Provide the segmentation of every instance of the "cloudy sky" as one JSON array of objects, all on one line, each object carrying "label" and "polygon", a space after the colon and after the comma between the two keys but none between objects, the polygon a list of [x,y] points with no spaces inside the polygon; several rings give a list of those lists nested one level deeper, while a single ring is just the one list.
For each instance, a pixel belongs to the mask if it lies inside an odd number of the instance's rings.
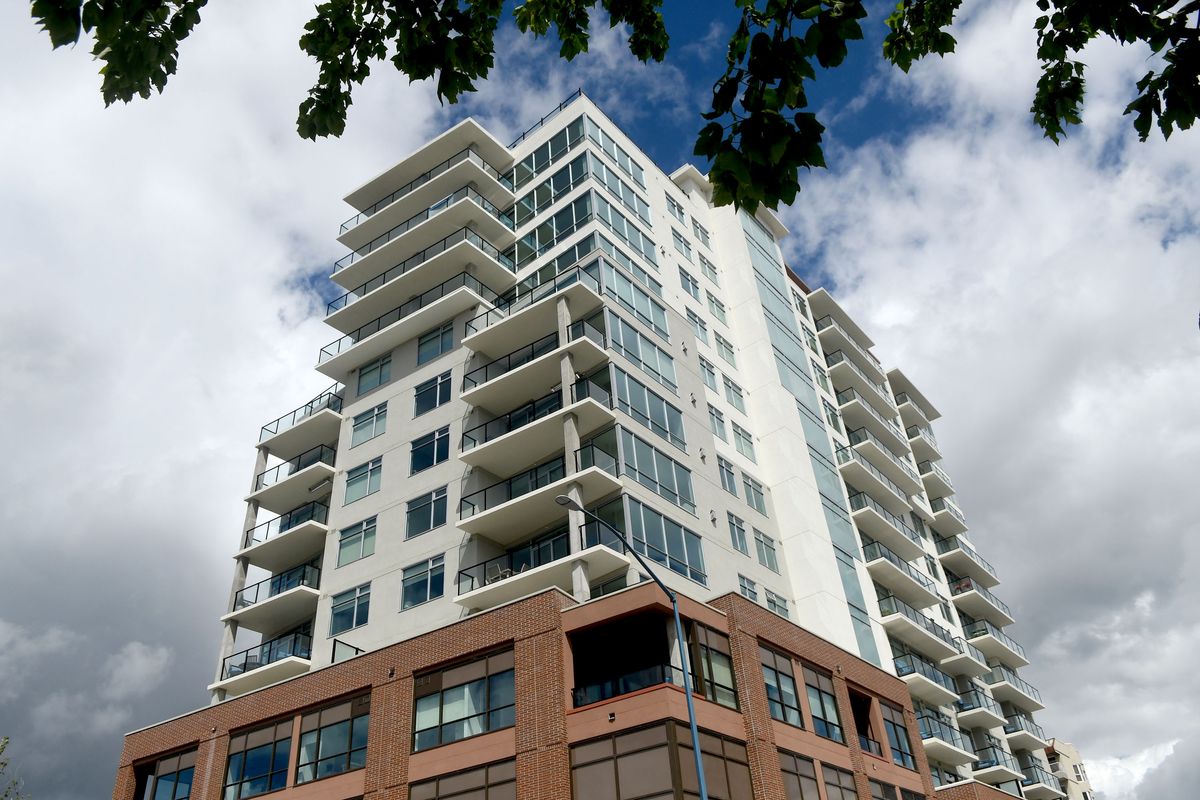
[{"label": "cloudy sky", "polygon": [[[231,568],[258,427],[326,388],[311,366],[327,334],[314,282],[342,252],[334,240],[345,192],[468,112],[506,136],[521,131],[580,84],[669,171],[686,157],[730,25],[724,0],[705,16],[668,1],[671,63],[641,68],[623,50],[620,32],[601,32],[588,55],[567,69],[553,63],[553,49],[504,31],[495,78],[462,108],[441,108],[428,88],[382,72],[357,94],[346,137],[313,144],[294,135],[295,108],[315,74],[295,45],[309,10],[283,1],[213,5],[183,52],[181,69],[162,98],[104,110],[87,48],[51,53],[17,1],[0,6],[0,237],[9,301],[0,310],[0,418],[8,457],[0,461],[6,496],[0,510],[0,735],[11,735],[14,766],[36,800],[80,800],[109,794],[122,732],[206,703]],[[967,3],[958,29],[959,53],[903,74],[884,68],[869,45],[854,50],[851,67],[819,95],[829,129],[829,172],[811,175],[796,205],[785,211],[792,263],[813,285],[829,285],[875,338],[885,363],[901,364],[946,416],[937,429],[976,542],[1005,578],[998,592],[1018,613],[1013,635],[1033,653],[1026,676],[1047,698],[1044,728],[1081,746],[1104,800],[1183,800],[1200,780],[1200,699],[1191,676],[1200,652],[1200,533],[1194,508],[1200,465],[1200,331],[1200,134],[1138,144],[1121,114],[1146,53],[1103,46],[1090,51],[1088,125],[1057,149],[1032,130],[1027,113],[1035,78],[1032,2]]]}]

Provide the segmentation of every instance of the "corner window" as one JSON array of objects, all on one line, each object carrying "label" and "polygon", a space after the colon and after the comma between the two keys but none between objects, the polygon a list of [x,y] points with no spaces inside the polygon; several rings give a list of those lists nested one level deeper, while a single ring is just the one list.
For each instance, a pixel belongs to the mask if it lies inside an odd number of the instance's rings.
[{"label": "corner window", "polygon": [[361,366],[358,371],[357,388],[357,394],[361,395],[390,381],[391,356],[389,354]]},{"label": "corner window", "polygon": [[418,384],[415,388],[414,416],[419,416],[448,402],[451,396],[451,372],[447,371],[431,379]]},{"label": "corner window", "polygon": [[748,555],[748,545],[745,528],[744,521],[731,513],[727,512],[728,522],[731,539],[731,543],[734,549],[744,554]]},{"label": "corner window", "polygon": [[140,775],[138,783],[146,787],[142,797],[157,800],[190,800],[193,780],[196,751],[192,750],[159,759],[153,766],[152,773],[143,779]]},{"label": "corner window", "polygon": [[387,404],[385,403],[354,417],[352,427],[351,448],[356,446],[372,439],[386,432]]},{"label": "corner window", "polygon": [[382,469],[382,458],[377,458],[369,462],[354,468],[348,471],[345,495],[345,504],[349,504],[380,490]]},{"label": "corner window", "polygon": [[361,586],[333,596],[331,600],[331,612],[330,635],[333,636],[348,630],[367,624],[369,615],[370,597],[370,583]]},{"label": "corner window", "polygon": [[[844,738],[837,707],[833,684],[830,676],[816,671],[806,666],[803,670],[809,703],[816,733],[821,736],[844,744]],[[851,779],[850,786],[853,793],[853,783]]]},{"label": "corner window", "polygon": [[291,719],[282,722],[231,736],[222,800],[241,800],[285,788],[286,784],[293,724]]},{"label": "corner window", "polygon": [[760,658],[768,700],[769,711],[772,718],[803,729],[803,724],[792,664],[790,658],[760,645]]},{"label": "corner window", "polygon": [[444,555],[440,555],[403,569],[401,610],[419,605],[442,596],[444,585]]},{"label": "corner window", "polygon": [[693,623],[690,630],[693,647],[693,659],[698,662],[697,674],[699,678],[697,688],[706,699],[716,703],[736,710],[738,705],[728,637],[705,626]]},{"label": "corner window", "polygon": [[418,339],[417,364],[424,364],[453,349],[454,344],[453,337],[453,322],[446,324],[439,328],[421,335]]},{"label": "corner window", "polygon": [[338,567],[356,561],[373,554],[375,549],[376,517],[371,517],[361,522],[342,530],[340,534],[337,562]]},{"label": "corner window", "polygon": [[322,710],[304,715],[301,719],[301,732],[296,779],[296,784],[301,784],[364,767],[366,760],[370,704],[370,695],[356,698]]},{"label": "corner window", "polygon": [[513,652],[509,650],[430,674],[415,677],[415,706],[413,736],[413,752],[515,725],[515,694]]},{"label": "corner window", "polygon": [[632,498],[628,498],[628,509],[632,543],[636,550],[652,560],[665,565],[671,570],[701,584],[706,586],[706,577],[700,536]]},{"label": "corner window", "polygon": [[406,538],[411,538],[445,524],[447,517],[447,487],[441,487],[429,493],[417,497],[407,502],[406,517]]},{"label": "corner window", "polygon": [[449,425],[438,430],[413,440],[411,444],[410,472],[414,474],[448,460],[449,450]]}]

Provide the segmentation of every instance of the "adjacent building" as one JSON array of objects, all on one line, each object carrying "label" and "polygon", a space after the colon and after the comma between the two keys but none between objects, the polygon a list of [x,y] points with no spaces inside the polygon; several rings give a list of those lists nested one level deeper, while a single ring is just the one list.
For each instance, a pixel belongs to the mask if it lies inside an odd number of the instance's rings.
[{"label": "adjacent building", "polygon": [[[334,264],[326,321],[337,335],[316,357],[331,388],[262,429],[209,707],[128,736],[114,797],[242,798],[279,790],[291,797],[681,798],[695,796],[675,635],[662,598],[612,531],[619,531],[684,600],[685,634],[711,797],[912,800],[942,788],[952,800],[1010,795],[1049,800],[1064,795],[1045,758],[1047,741],[1034,719],[1042,698],[1018,671],[1027,664],[993,567],[975,550],[932,426],[939,412],[906,374],[878,362],[869,337],[824,288],[811,289],[782,259],[783,224],[765,209],[754,215],[711,206],[711,185],[692,165],[665,175],[585,96],[577,93],[509,146],[467,119],[346,196],[356,213],[338,231],[349,252]],[[564,495],[590,511],[587,516],[555,502]]]},{"label": "adjacent building", "polygon": [[1060,789],[1066,796],[1068,800],[1092,800],[1095,796],[1088,777],[1083,760],[1077,748],[1073,744],[1051,737],[1046,752],[1052,773],[1058,779]]}]

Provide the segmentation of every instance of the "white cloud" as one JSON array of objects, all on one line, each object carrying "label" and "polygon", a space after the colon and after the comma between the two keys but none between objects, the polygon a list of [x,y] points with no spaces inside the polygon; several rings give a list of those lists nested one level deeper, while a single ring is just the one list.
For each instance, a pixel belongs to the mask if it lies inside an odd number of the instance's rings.
[{"label": "white cloud", "polygon": [[1156,768],[1169,758],[1180,741],[1178,739],[1152,745],[1144,749],[1125,757],[1095,758],[1086,760],[1086,768],[1093,787],[1101,800],[1126,800],[1143,795],[1149,800],[1153,797],[1137,789],[1149,772]]},{"label": "white cloud", "polygon": [[0,704],[14,700],[19,696],[25,683],[38,668],[41,662],[53,656],[61,656],[80,641],[80,637],[72,632],[56,626],[39,632],[25,628],[0,618]]},{"label": "white cloud", "polygon": [[129,642],[119,651],[108,658],[104,667],[105,679],[100,688],[100,696],[113,701],[125,701],[145,696],[156,689],[166,679],[173,655],[167,647],[149,645],[139,642]]}]

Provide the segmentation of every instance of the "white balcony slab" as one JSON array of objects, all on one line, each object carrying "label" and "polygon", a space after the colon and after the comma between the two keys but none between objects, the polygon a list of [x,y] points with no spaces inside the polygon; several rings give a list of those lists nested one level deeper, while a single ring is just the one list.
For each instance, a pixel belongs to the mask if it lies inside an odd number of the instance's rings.
[{"label": "white balcony slab", "polygon": [[940,660],[957,651],[954,647],[924,628],[901,613],[896,613],[881,617],[881,622],[886,631],[895,638],[909,645],[935,662]]},{"label": "white balcony slab", "polygon": [[314,617],[320,594],[319,590],[308,586],[298,586],[226,614],[221,618],[222,622],[237,622],[239,627],[261,633],[272,633]]},{"label": "white balcony slab", "polygon": [[209,691],[222,690],[226,692],[227,698],[247,693],[307,673],[311,667],[311,659],[290,656],[250,670],[240,673],[207,686]]},{"label": "white balcony slab", "polygon": [[589,397],[581,401],[567,406],[524,426],[469,449],[462,450],[459,455],[460,461],[498,475],[511,474],[532,463],[540,463],[548,456],[564,449],[564,420],[569,415],[575,415],[579,438],[584,438],[589,434],[616,421],[612,411]]},{"label": "white balcony slab", "polygon": [[938,604],[939,598],[935,591],[919,582],[895,564],[883,557],[867,561],[866,566],[868,572],[875,581],[887,588],[895,595],[917,609],[929,607]]},{"label": "white balcony slab", "polygon": [[525,307],[520,309],[476,332],[464,337],[463,346],[493,358],[505,355],[536,339],[554,332],[557,328],[557,306],[560,299],[566,299],[572,322],[585,318],[603,304],[603,299],[589,286],[577,281],[560,290]]},{"label": "white balcony slab", "polygon": [[949,705],[958,699],[958,694],[948,689],[918,672],[913,672],[901,677],[902,681],[908,686],[910,694],[915,697],[935,706]]},{"label": "white balcony slab", "polygon": [[597,467],[590,467],[552,483],[459,521],[457,526],[466,533],[485,536],[501,546],[510,546],[523,540],[557,520],[566,520],[567,511],[555,502],[555,496],[566,493],[572,484],[579,484],[582,496],[582,502],[586,506],[620,489],[622,485],[620,479]]},{"label": "white balcony slab", "polygon": [[597,545],[558,560],[495,580],[483,586],[457,596],[454,601],[465,608],[479,611],[492,608],[552,587],[558,587],[570,594],[572,590],[572,572],[577,563],[587,564],[589,578],[594,581],[616,572],[626,570],[631,562],[629,557],[602,545]]},{"label": "white balcony slab", "polygon": [[296,564],[305,562],[313,555],[323,550],[329,530],[328,526],[315,520],[308,520],[262,541],[244,548],[235,554],[235,558],[246,558],[252,566],[259,567],[273,574],[277,574]]},{"label": "white balcony slab", "polygon": [[922,739],[922,743],[929,758],[947,764],[958,766],[973,763],[976,759],[975,754],[939,738],[935,737]]},{"label": "white balcony slab", "polygon": [[461,392],[461,399],[466,403],[485,408],[497,414],[503,413],[545,393],[562,382],[561,359],[564,354],[572,355],[574,372],[586,373],[608,360],[607,350],[586,336],[581,336],[510,371],[483,383]]},{"label": "white balcony slab", "polygon": [[287,461],[319,445],[335,446],[340,432],[340,427],[344,419],[341,414],[329,408],[322,408],[293,425],[266,439],[261,441],[259,446],[267,448],[272,455]]},{"label": "white balcony slab", "polygon": [[329,486],[336,472],[335,466],[319,461],[302,469],[274,484],[254,492],[246,497],[246,501],[256,501],[261,507],[277,514],[283,514],[310,501],[318,499],[329,493]]}]

